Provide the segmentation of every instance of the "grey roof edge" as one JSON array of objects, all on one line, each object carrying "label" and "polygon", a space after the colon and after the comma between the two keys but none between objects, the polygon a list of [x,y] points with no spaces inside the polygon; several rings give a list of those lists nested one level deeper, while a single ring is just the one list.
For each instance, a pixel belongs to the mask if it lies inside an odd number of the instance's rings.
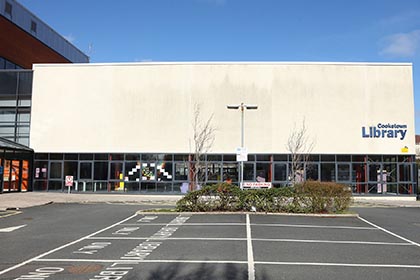
[{"label": "grey roof edge", "polygon": [[[0,137],[0,147],[9,148],[11,148],[19,150],[23,150],[33,152],[35,151],[33,149],[29,147],[15,142],[2,137]],[[6,145],[3,145],[3,143],[6,143]]]},{"label": "grey roof edge", "polygon": [[[50,31],[59,37],[64,41],[68,43],[72,48],[82,56],[87,59],[87,63],[89,63],[90,57],[78,47],[67,39],[48,24],[43,20],[36,15],[17,0],[10,0],[13,1],[13,5],[17,5],[23,10],[36,20],[44,25]],[[50,48],[57,52],[62,56],[70,60],[70,59],[59,52],[55,47],[50,45],[45,42],[44,42],[29,32],[12,20],[9,19],[0,13],[0,15],[11,21],[14,24],[30,35],[35,37],[38,40]]]},{"label": "grey roof edge", "polygon": [[34,64],[34,68],[37,67],[75,67],[84,66],[88,67],[103,66],[146,66],[169,65],[326,65],[361,66],[411,66],[414,64],[411,62],[330,62],[308,61],[192,61],[166,62],[162,61],[162,62],[157,61],[155,62],[117,62],[95,63],[83,63],[61,64],[56,63],[48,64]]}]

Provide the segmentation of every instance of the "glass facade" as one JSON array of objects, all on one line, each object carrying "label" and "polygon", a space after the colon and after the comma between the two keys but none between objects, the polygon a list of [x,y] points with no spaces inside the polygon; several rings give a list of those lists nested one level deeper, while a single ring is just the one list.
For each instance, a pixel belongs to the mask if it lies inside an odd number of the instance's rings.
[{"label": "glass facade", "polygon": [[9,192],[32,191],[32,177],[33,150],[7,140],[0,138],[0,193]]},{"label": "glass facade", "polygon": [[[186,190],[191,180],[193,162],[188,161],[191,157],[187,154],[154,154],[150,153],[140,154],[84,154],[41,153],[35,154],[34,169],[34,190],[67,191],[64,182],[65,176],[70,175],[74,177],[74,190],[81,192],[131,192],[154,193],[180,193],[182,189]],[[387,155],[311,155],[310,161],[305,164],[303,177],[307,180],[316,180],[341,183],[350,186],[354,194],[401,194],[412,195],[417,193],[417,177],[414,156]],[[255,182],[271,182],[274,187],[290,186],[290,157],[286,154],[266,155],[250,154],[244,165],[244,181]],[[240,165],[235,160],[236,156],[232,154],[215,155],[211,153],[205,157],[205,161],[200,171],[200,177],[204,179],[207,184],[222,182],[231,182],[238,185]]]},{"label": "glass facade", "polygon": [[30,114],[31,108],[32,83],[33,73],[31,70],[0,70],[0,137],[7,139],[26,146],[29,146]]}]

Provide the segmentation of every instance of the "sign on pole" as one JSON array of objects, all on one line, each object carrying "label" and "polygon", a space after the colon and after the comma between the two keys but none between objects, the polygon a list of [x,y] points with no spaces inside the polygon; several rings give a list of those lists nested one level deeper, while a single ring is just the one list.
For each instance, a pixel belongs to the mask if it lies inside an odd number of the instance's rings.
[{"label": "sign on pole", "polygon": [[236,150],[236,158],[238,162],[248,161],[248,153],[247,148],[243,147],[238,147]]},{"label": "sign on pole", "polygon": [[65,176],[65,186],[69,187],[68,189],[68,193],[70,193],[71,188],[73,185],[73,176]]}]

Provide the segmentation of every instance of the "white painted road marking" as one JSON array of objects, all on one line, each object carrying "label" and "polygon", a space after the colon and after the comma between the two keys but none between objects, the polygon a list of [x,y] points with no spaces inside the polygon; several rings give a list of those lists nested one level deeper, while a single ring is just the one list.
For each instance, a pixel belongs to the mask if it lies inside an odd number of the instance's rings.
[{"label": "white painted road marking", "polygon": [[251,280],[255,280],[255,270],[253,252],[252,241],[251,230],[249,214],[247,214],[246,217],[246,222],[247,242],[247,246],[248,266],[248,279]]},{"label": "white painted road marking", "polygon": [[11,227],[0,229],[0,232],[5,232],[9,233],[7,232],[12,232],[18,229],[25,227],[27,225],[21,225],[19,226]]},{"label": "white painted road marking", "polygon": [[90,237],[105,231],[109,229],[125,222],[137,216],[137,214],[135,214],[123,220],[105,228],[93,233],[81,238],[69,243],[63,245],[54,249],[39,255],[35,257],[20,263],[16,265],[6,269],[0,271],[0,275],[4,274],[8,272],[23,266],[45,256],[55,252],[72,245],[89,238]]},{"label": "white painted road marking", "polygon": [[261,239],[255,238],[257,239],[252,239],[253,241],[274,242],[287,242],[308,243],[323,243],[340,244],[344,244],[365,245],[380,245],[399,246],[412,246],[415,244],[407,243],[399,243],[379,242],[357,241],[349,241],[327,240],[318,240],[296,239]]},{"label": "white painted road marking", "polygon": [[420,244],[403,237],[394,233],[379,226],[366,220],[367,219],[362,218],[359,216],[358,218],[366,223],[370,224],[372,226],[389,234],[400,239],[412,244],[413,245],[420,247]]},{"label": "white painted road marking", "polygon": [[[310,262],[279,262],[259,261],[255,261],[254,264],[261,265],[280,265],[303,266],[324,266],[347,267],[356,267],[379,268],[409,268],[420,269],[420,265],[408,265],[386,264],[377,264],[355,263],[351,264],[347,263],[332,263]],[[142,260],[136,261],[138,263],[180,263],[203,264],[248,264],[250,261],[243,261],[221,260],[155,260],[146,259]],[[125,261],[119,260],[112,260],[90,259],[37,259],[36,262],[89,262],[106,263],[119,262],[123,263]],[[127,263],[131,263],[128,260]],[[255,274],[254,277],[255,280]]]}]

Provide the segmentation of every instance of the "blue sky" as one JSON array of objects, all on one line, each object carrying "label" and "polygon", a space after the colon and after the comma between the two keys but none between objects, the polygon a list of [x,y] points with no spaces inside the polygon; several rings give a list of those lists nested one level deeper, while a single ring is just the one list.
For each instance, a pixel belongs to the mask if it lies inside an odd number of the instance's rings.
[{"label": "blue sky", "polygon": [[414,70],[415,103],[416,111],[416,132],[420,135],[420,21],[420,0],[414,0],[255,0],[112,0],[18,0],[27,8],[91,57],[91,62],[181,61],[291,61],[412,62]]}]

